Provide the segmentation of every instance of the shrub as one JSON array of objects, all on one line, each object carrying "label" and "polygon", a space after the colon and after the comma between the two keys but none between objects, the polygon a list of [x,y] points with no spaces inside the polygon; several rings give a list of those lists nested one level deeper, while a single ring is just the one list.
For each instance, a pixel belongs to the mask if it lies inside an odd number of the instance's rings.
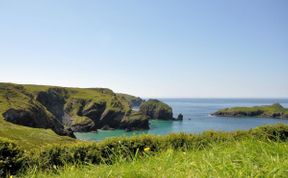
[{"label": "shrub", "polygon": [[4,177],[8,175],[13,175],[22,168],[24,167],[25,160],[24,151],[20,150],[16,144],[6,139],[2,138],[0,138],[0,177]]},{"label": "shrub", "polygon": [[[113,138],[98,142],[85,142],[66,145],[56,145],[42,148],[41,150],[31,152],[27,152],[29,159],[25,159],[22,151],[20,151],[16,145],[10,142],[1,142],[1,156],[0,154],[2,175],[9,173],[13,174],[17,171],[28,167],[39,169],[48,169],[61,167],[70,164],[78,165],[85,164],[112,164],[119,159],[128,161],[134,159],[139,156],[146,155],[152,155],[158,152],[170,149],[176,150],[183,149],[194,149],[199,150],[209,147],[213,144],[223,142],[236,141],[247,138],[254,138],[259,140],[280,141],[288,141],[288,125],[278,124],[279,125],[265,126],[247,131],[223,132],[208,131],[201,134],[184,134],[186,133],[171,134],[164,136],[160,136],[146,135],[130,137],[131,138],[123,137]],[[27,164],[23,164],[25,160]],[[145,151],[149,149],[149,152]]]}]

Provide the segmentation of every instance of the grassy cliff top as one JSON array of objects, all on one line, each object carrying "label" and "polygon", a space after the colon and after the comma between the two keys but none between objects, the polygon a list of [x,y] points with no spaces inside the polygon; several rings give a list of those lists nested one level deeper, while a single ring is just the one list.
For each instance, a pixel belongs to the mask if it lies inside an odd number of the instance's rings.
[{"label": "grassy cliff top", "polygon": [[168,105],[163,102],[160,101],[156,99],[149,99],[149,100],[145,102],[140,106],[142,107],[149,106],[153,106],[159,109],[161,108],[162,109],[166,110],[170,112],[172,112],[172,108]]},{"label": "grassy cliff top", "polygon": [[[76,142],[76,140],[68,137],[59,136],[50,129],[39,129],[22,126],[10,123],[5,121],[2,114],[11,108],[20,109],[24,110],[28,109],[32,106],[41,106],[35,99],[39,92],[47,91],[50,89],[55,89],[65,97],[67,101],[75,99],[79,99],[88,100],[89,102],[102,103],[106,103],[107,108],[112,109],[125,111],[125,112],[130,110],[129,104],[126,100],[122,98],[117,96],[112,90],[103,88],[76,88],[58,87],[52,86],[30,85],[21,85],[9,83],[0,83],[0,137],[9,139],[15,142],[24,147],[28,148],[39,147],[51,144]],[[49,114],[49,111],[45,111]]]}]

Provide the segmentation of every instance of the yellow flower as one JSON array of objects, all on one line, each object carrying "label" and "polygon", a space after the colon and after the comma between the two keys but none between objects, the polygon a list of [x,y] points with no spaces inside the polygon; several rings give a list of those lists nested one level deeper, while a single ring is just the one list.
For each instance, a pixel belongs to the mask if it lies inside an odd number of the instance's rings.
[{"label": "yellow flower", "polygon": [[147,147],[145,148],[144,149],[145,152],[150,152],[151,150],[151,148]]},{"label": "yellow flower", "polygon": [[11,174],[9,178],[13,178],[13,176]]}]

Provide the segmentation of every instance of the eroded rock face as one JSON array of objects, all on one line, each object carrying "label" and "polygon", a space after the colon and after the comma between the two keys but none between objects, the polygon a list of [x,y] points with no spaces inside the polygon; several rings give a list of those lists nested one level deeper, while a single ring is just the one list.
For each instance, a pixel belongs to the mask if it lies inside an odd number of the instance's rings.
[{"label": "eroded rock face", "polygon": [[170,120],[173,120],[173,115],[172,108],[166,104],[158,100],[148,100],[148,101],[143,103],[140,107],[140,112],[148,116],[152,119]]},{"label": "eroded rock face", "polygon": [[43,108],[35,106],[25,110],[21,109],[16,109],[12,108],[3,113],[3,116],[5,120],[15,124],[32,127],[37,128],[42,128],[46,129],[50,128],[51,129],[56,133],[63,136],[69,136],[73,138],[75,138],[75,136],[72,131],[71,129],[65,129],[53,116],[49,116],[45,111]]},{"label": "eroded rock face", "polygon": [[11,108],[3,114],[3,116],[5,120],[13,123],[16,124],[32,127],[39,128],[50,128],[51,125],[53,125],[52,118],[50,118],[41,110],[37,108],[32,108],[29,110],[15,109]]},{"label": "eroded rock face", "polygon": [[65,93],[65,91],[63,88],[62,90],[58,89],[52,89],[54,88],[50,89],[46,92],[39,92],[36,98],[36,100],[46,107],[48,111],[49,111],[54,114],[56,118],[62,118],[64,115],[64,111],[65,97],[64,99],[63,93]]},{"label": "eroded rock face", "polygon": [[101,116],[104,112],[106,108],[106,103],[95,103],[88,105],[88,107],[82,109],[84,110],[81,111],[81,115],[91,118],[92,120],[97,122],[98,121],[100,120]]},{"label": "eroded rock face", "polygon": [[119,128],[121,121],[124,117],[125,113],[124,113],[120,111],[116,111],[108,109],[106,109],[102,114],[100,119],[99,122],[96,122],[97,127],[99,127],[101,128],[106,125],[112,128]]},{"label": "eroded rock face", "polygon": [[125,117],[121,122],[121,124],[120,128],[127,130],[125,131],[142,130],[146,130],[150,128],[149,125],[149,117],[139,112],[132,112],[132,113],[126,116]]}]

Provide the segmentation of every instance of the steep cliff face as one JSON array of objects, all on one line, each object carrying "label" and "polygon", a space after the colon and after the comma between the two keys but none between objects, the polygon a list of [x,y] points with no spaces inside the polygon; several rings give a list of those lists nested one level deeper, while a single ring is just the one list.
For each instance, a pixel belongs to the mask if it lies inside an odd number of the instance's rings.
[{"label": "steep cliff face", "polygon": [[133,111],[132,113],[126,116],[125,117],[121,122],[120,128],[124,129],[128,131],[131,131],[141,129],[149,129],[149,118],[148,116],[143,114],[139,112],[135,112]]},{"label": "steep cliff face", "polygon": [[152,119],[169,120],[173,120],[173,115],[172,108],[168,105],[158,100],[152,99],[151,99],[146,102],[143,103],[140,107],[140,112],[148,116]]},{"label": "steep cliff face", "polygon": [[64,127],[50,111],[43,105],[36,100],[37,96],[30,92],[26,90],[23,86],[19,85],[11,84],[0,84],[0,111],[4,120],[15,124],[32,127],[37,128],[43,128],[47,129],[49,128],[53,130],[60,135],[66,135],[71,137],[75,137],[73,133],[70,129]]},{"label": "steep cliff face", "polygon": [[139,114],[131,116],[131,109],[130,104],[127,100],[120,97],[110,90],[101,88],[97,89],[94,88],[90,89],[68,88],[44,86],[40,86],[7,84],[0,84],[0,103],[2,115],[6,121],[21,125],[38,128],[50,128],[60,135],[74,136],[72,131],[82,132],[95,131],[103,127],[114,128],[122,128],[124,129],[132,127],[135,129],[147,129],[147,125],[148,120],[143,119],[144,117]]}]

